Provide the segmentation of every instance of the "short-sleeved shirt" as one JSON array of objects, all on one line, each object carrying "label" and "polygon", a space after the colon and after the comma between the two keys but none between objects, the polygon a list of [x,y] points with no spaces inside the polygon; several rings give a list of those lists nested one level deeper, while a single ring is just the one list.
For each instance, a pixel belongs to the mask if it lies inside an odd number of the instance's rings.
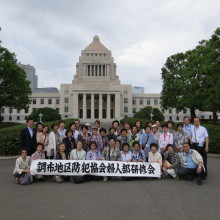
[{"label": "short-sleeved shirt", "polygon": [[205,138],[209,137],[208,136],[208,133],[206,128],[202,126],[197,126],[199,127],[194,126],[192,130],[192,142],[194,143],[198,143],[198,146],[203,147],[203,146],[205,142]]},{"label": "short-sleeved shirt", "polygon": [[127,153],[124,153],[122,150],[121,152],[121,155],[122,161],[127,161],[132,159],[132,154],[129,150]]},{"label": "short-sleeved shirt", "polygon": [[188,138],[190,138],[192,133],[192,131],[194,127],[194,125],[188,124],[190,125],[185,125],[184,123],[183,127],[183,131],[186,133],[187,133]]}]

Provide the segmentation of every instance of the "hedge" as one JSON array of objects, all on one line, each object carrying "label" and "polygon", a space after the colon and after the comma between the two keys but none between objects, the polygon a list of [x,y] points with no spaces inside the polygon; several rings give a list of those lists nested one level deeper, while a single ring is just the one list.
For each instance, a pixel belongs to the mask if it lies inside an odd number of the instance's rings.
[{"label": "hedge", "polygon": [[[6,156],[10,155],[10,156],[19,154],[20,140],[20,133],[22,129],[26,127],[26,125],[22,125],[20,126],[10,127],[8,128],[0,129],[0,155],[2,156]],[[75,119],[71,118],[73,119],[68,119],[64,120],[65,122],[66,127],[68,127],[70,123],[74,121]],[[53,123],[57,123],[59,121],[53,121],[49,122],[43,123],[44,125],[48,125],[50,129],[50,127]]]},{"label": "hedge", "polygon": [[[220,126],[219,124],[215,124],[203,123],[201,125],[207,128],[209,135],[209,143],[210,141],[209,148],[209,153],[220,154]],[[129,118],[130,117],[126,118],[125,118],[120,121],[123,125],[126,121],[127,122],[132,125],[133,123],[134,125],[137,120],[140,120],[144,128],[144,126],[150,121],[145,119]],[[182,123],[180,122],[176,122],[174,126],[174,130],[177,130],[177,125]],[[166,123],[164,120],[161,124],[162,125]]]},{"label": "hedge", "polygon": [[11,127],[21,125],[21,123],[13,122],[0,122],[0,129],[7,128],[7,127]]}]

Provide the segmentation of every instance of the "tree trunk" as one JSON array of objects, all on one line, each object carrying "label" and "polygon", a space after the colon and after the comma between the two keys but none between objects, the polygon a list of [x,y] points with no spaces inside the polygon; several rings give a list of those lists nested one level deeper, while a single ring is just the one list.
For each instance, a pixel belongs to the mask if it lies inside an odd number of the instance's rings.
[{"label": "tree trunk", "polygon": [[192,122],[196,116],[195,111],[195,109],[194,108],[190,108],[191,120]]},{"label": "tree trunk", "polygon": [[217,110],[215,109],[213,109],[212,113],[213,111],[213,122],[216,123],[217,123],[218,118],[217,114]]}]

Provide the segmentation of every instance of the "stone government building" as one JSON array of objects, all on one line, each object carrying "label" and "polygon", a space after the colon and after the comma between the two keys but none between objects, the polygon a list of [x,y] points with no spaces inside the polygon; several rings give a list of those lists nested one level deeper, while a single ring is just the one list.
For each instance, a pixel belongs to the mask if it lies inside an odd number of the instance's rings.
[{"label": "stone government building", "polygon": [[[140,87],[134,87],[130,84],[121,84],[116,72],[117,67],[111,52],[100,41],[99,36],[94,36],[93,42],[86,47],[81,53],[79,61],[76,65],[76,74],[70,84],[61,84],[60,91],[56,88],[37,88],[37,78],[34,67],[29,65],[17,64],[25,70],[27,77],[31,82],[32,95],[31,96],[32,101],[28,111],[4,108],[2,110],[2,116],[4,121],[10,121],[23,122],[32,112],[34,110],[45,107],[50,107],[56,109],[61,114],[62,118],[78,118],[84,121],[93,121],[96,119],[103,121],[111,121],[114,119],[120,119],[126,117],[124,116],[132,117],[134,113],[147,106],[160,109],[164,115],[166,120],[182,121],[184,115],[190,116],[189,108],[177,113],[176,109],[162,110],[160,106],[160,94],[148,94],[144,93],[144,88]],[[197,116],[204,118],[212,118],[212,113],[208,112],[201,112],[197,111]]]}]

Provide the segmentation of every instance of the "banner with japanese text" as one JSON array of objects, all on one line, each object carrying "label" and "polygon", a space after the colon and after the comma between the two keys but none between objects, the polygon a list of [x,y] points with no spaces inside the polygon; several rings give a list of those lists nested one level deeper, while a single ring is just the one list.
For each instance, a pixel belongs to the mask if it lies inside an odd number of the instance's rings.
[{"label": "banner with japanese text", "polygon": [[107,176],[125,176],[130,177],[128,176],[135,177],[160,177],[160,163],[153,163],[131,162],[112,161],[90,160],[33,160],[31,164],[30,170],[32,175],[58,175],[77,176],[84,175]]}]

